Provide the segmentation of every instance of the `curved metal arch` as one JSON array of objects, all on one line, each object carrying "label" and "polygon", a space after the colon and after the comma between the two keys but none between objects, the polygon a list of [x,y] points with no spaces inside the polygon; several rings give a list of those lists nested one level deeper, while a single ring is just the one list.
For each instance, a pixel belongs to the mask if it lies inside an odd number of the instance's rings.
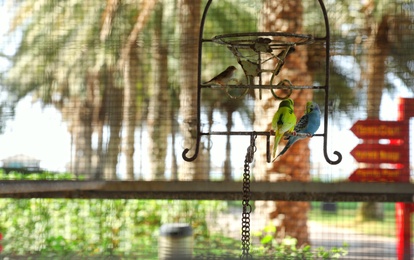
[{"label": "curved metal arch", "polygon": [[325,160],[329,163],[334,165],[339,164],[342,160],[342,154],[337,151],[332,152],[337,156],[337,160],[330,160],[327,150],[328,127],[328,112],[329,92],[330,70],[330,30],[327,12],[323,0],[318,0],[320,6],[322,10],[323,15],[325,24],[325,30],[326,34],[325,36],[326,52],[325,85],[325,102],[324,125],[324,131],[323,138],[324,140],[323,149]]},{"label": "curved metal arch", "polygon": [[196,131],[197,132],[195,148],[194,153],[191,157],[187,157],[187,155],[190,150],[189,148],[185,148],[182,154],[183,159],[188,162],[194,161],[197,158],[200,146],[201,133],[200,132],[200,117],[201,107],[200,109],[201,103],[201,69],[202,51],[202,47],[204,28],[205,21],[208,11],[213,0],[208,0],[203,12],[200,24],[199,34],[198,57],[197,80],[197,111],[196,118],[197,122]]}]

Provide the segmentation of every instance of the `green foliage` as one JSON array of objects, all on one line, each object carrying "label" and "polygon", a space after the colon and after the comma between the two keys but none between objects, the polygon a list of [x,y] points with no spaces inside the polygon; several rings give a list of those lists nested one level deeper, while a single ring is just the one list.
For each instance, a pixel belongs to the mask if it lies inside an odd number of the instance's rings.
[{"label": "green foliage", "polygon": [[85,176],[74,176],[73,174],[69,173],[60,173],[46,172],[48,171],[41,172],[23,173],[16,171],[12,171],[8,174],[6,173],[2,170],[0,170],[0,180],[75,180],[73,179],[81,180],[85,180]]},{"label": "green foliage", "polygon": [[316,259],[338,259],[342,257],[347,255],[347,244],[344,243],[343,247],[333,247],[328,250],[322,247],[319,247],[315,249],[308,245],[298,247],[297,243],[297,239],[290,237],[286,237],[279,241],[273,237],[276,231],[276,227],[272,224],[268,224],[270,225],[265,226],[263,230],[254,233],[253,236],[259,238],[261,246],[257,247],[253,247],[252,254],[257,255],[270,255],[273,257],[270,259],[287,259],[291,260]]},{"label": "green foliage", "polygon": [[358,232],[369,235],[375,235],[389,237],[395,237],[395,203],[383,203],[384,214],[384,218],[381,220],[359,221],[357,212],[361,202],[337,202],[337,210],[335,213],[323,211],[321,208],[321,202],[311,202],[312,209],[309,213],[309,220],[314,222],[323,223],[324,225],[342,228],[347,228],[353,230],[358,230]]},{"label": "green foliage", "polygon": [[[146,259],[156,259],[159,231],[160,226],[165,223],[182,222],[188,223],[193,227],[194,241],[194,256],[200,256],[206,254],[219,257],[225,255],[237,256],[241,254],[241,244],[240,240],[225,237],[226,234],[211,234],[208,230],[207,219],[226,209],[228,203],[215,201],[185,201],[163,200],[123,200],[41,199],[1,199],[0,204],[0,231],[4,236],[3,242],[4,248],[3,255],[34,256],[46,259],[64,257],[88,257],[93,258],[105,256],[128,258],[134,258],[145,253]],[[278,242],[273,236],[277,229],[272,225],[268,225],[260,232],[253,233],[253,238],[259,238],[260,245],[251,245],[251,254],[256,257],[263,257],[267,259],[339,259],[347,254],[346,247],[326,249],[322,248],[312,248],[308,246],[298,247],[296,239],[288,237]]]},{"label": "green foliage", "polygon": [[[322,247],[314,248],[308,245],[301,247],[297,247],[297,239],[288,237],[277,243],[273,236],[271,242],[266,240],[271,236],[265,235],[266,241],[262,239],[262,243],[258,245],[251,243],[249,254],[255,259],[276,259],[299,260],[340,259],[348,254],[347,249],[348,245],[344,243],[342,247],[333,247],[328,250]],[[202,256],[208,256],[207,259],[215,259],[214,257],[221,259],[225,258],[226,259],[238,259],[241,254],[241,244],[240,240],[229,238],[222,235],[213,235],[209,238],[208,243],[204,242],[204,246],[209,249],[207,253],[199,250],[195,252],[196,259],[198,257],[205,259]],[[253,237],[257,236],[261,232],[256,232]]]},{"label": "green foliage", "polygon": [[189,223],[193,228],[195,242],[208,239],[209,235],[207,228],[206,217],[210,211],[218,211],[226,205],[222,202],[206,201],[177,201],[147,200],[86,200],[76,199],[72,200],[62,199],[24,199],[20,200],[8,199],[1,199],[0,204],[0,231],[4,236],[4,254],[11,255],[41,255],[45,256],[64,255],[80,255],[84,256],[115,255],[128,257],[144,250],[150,250],[155,256],[157,252],[158,230],[163,223],[180,222]]}]

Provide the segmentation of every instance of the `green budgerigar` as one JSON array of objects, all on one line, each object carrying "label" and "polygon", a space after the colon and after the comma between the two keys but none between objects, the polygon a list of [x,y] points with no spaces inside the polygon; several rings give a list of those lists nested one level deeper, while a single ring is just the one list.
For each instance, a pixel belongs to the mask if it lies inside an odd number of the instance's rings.
[{"label": "green budgerigar", "polygon": [[282,101],[279,105],[279,107],[273,118],[272,123],[272,130],[274,131],[275,137],[273,149],[273,158],[275,158],[277,147],[283,135],[287,132],[292,132],[296,123],[296,116],[294,113],[294,103],[292,99],[289,98]]}]

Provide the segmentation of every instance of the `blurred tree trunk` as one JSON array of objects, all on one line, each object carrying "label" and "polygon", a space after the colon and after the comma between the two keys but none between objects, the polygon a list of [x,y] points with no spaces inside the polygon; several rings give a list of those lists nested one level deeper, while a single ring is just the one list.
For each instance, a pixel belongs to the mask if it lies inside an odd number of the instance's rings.
[{"label": "blurred tree trunk", "polygon": [[[208,124],[208,131],[209,133],[212,132],[213,121],[214,111],[214,106],[212,103],[211,106],[207,108],[207,112]],[[211,162],[212,158],[211,153],[211,147],[209,147],[207,150],[206,156],[207,166],[206,171],[209,175],[210,177],[211,171]],[[212,135],[208,135],[207,138],[207,146],[211,146],[209,145],[212,143],[211,136]]]},{"label": "blurred tree trunk", "polygon": [[171,96],[169,104],[169,108],[171,129],[171,155],[172,153],[171,160],[171,180],[178,180],[178,166],[177,159],[178,161],[178,156],[181,156],[181,154],[177,154],[176,149],[177,140],[176,138],[178,131],[179,133],[179,128],[177,120],[177,116],[179,107],[179,103],[178,90],[174,88],[169,89]]},{"label": "blurred tree trunk", "polygon": [[[272,164],[266,162],[266,153],[265,149],[258,149],[256,158],[255,166],[253,171],[257,180],[264,181],[309,181],[310,177],[310,150],[308,146],[309,139],[305,139],[296,143],[279,159]],[[276,202],[266,201],[256,202],[256,214],[267,216],[268,219],[276,219],[280,222],[277,227],[277,237],[289,236],[298,239],[298,245],[309,244],[309,236],[307,224],[307,213],[309,209],[309,202],[277,201]],[[264,3],[261,15],[262,19],[260,27],[260,31],[284,31],[294,33],[301,33],[303,20],[303,7],[301,1],[292,1],[288,0],[276,1],[267,0]],[[298,46],[295,51],[288,56],[275,82],[288,78],[294,85],[312,85],[312,78],[308,72],[306,63],[307,51],[306,46]],[[254,128],[262,131],[271,129],[271,122],[274,114],[277,110],[279,103],[271,94],[270,91],[263,91],[262,100],[256,99]],[[312,90],[294,90],[291,96],[295,104],[295,113],[298,119],[304,114],[305,106],[307,101],[312,100],[313,94]],[[287,143],[283,139],[279,145],[281,148]],[[285,95],[279,89],[279,96]],[[265,147],[264,144],[259,147]]]},{"label": "blurred tree trunk", "polygon": [[[195,153],[196,139],[197,135],[196,131],[197,127],[197,79],[198,57],[198,47],[201,0],[179,0],[179,9],[180,43],[180,62],[179,66],[180,80],[180,118],[184,121],[180,124],[182,136],[184,140],[183,147],[191,149],[186,156],[190,157]],[[183,180],[208,179],[208,174],[203,166],[206,159],[203,155],[202,151],[203,147],[200,145],[199,155],[195,161],[189,162],[183,161],[180,166],[179,175],[179,179]]]},{"label": "blurred tree trunk", "polygon": [[168,135],[170,132],[170,128],[168,117],[171,114],[165,109],[169,107],[168,73],[168,52],[167,41],[164,39],[162,30],[163,14],[163,5],[161,1],[157,6],[155,12],[154,34],[152,42],[153,63],[152,69],[153,73],[153,85],[152,92],[150,96],[149,113],[147,121],[149,138],[149,157],[151,158],[150,167],[151,180],[161,180],[165,179],[165,173],[166,159],[168,144]]},{"label": "blurred tree trunk", "polygon": [[[97,136],[97,147],[94,153],[93,164],[94,162],[94,179],[102,179],[104,176],[105,161],[106,153],[106,147],[104,147],[104,126],[107,121],[107,114],[109,107],[107,107],[109,83],[112,84],[112,76],[107,75],[115,70],[108,70],[108,67],[105,63],[101,64],[98,60],[93,70],[97,73],[97,78],[95,82],[93,90],[94,98],[94,107],[93,122],[94,132]],[[102,45],[104,45],[112,30],[114,17],[119,6],[119,0],[106,0],[106,6],[102,16],[101,25],[99,33],[99,38]]]},{"label": "blurred tree trunk", "polygon": [[[372,1],[367,1],[363,9],[366,21],[366,31],[368,37],[364,45],[367,55],[367,67],[362,78],[367,78],[367,119],[379,119],[382,93],[385,86],[386,62],[391,46],[388,35],[389,31],[389,18],[387,15],[383,15],[380,23],[376,23],[372,13],[374,8],[375,3]],[[376,202],[365,202],[360,204],[357,220],[382,220],[384,217],[383,204]]]},{"label": "blurred tree trunk", "polygon": [[[72,159],[72,167],[71,171],[77,176],[82,175],[92,179],[91,168],[92,148],[91,144],[92,130],[91,118],[92,119],[91,107],[87,100],[79,101],[81,100],[75,100],[71,101],[74,107],[66,106],[70,113],[76,114],[72,120],[69,128],[72,135],[75,149],[74,156]],[[67,108],[65,107],[63,111]]]},{"label": "blurred tree trunk", "polygon": [[107,114],[107,118],[109,127],[109,141],[106,148],[103,173],[104,179],[109,180],[113,180],[117,178],[116,172],[116,168],[118,163],[118,157],[120,152],[121,140],[122,113],[123,95],[123,89],[114,86],[113,77],[113,70],[107,74],[107,79],[105,91],[104,95],[107,97],[105,105]]},{"label": "blurred tree trunk", "polygon": [[[105,120],[102,111],[104,108],[103,98],[103,94],[101,88],[102,84],[100,75],[101,73],[98,69],[93,68],[88,72],[89,76],[87,81],[88,89],[88,96],[92,105],[91,111],[92,115],[91,122],[92,126],[92,133],[96,134],[97,138],[97,149],[92,149],[91,160],[91,172],[92,178],[97,179],[101,179],[102,170],[103,140],[103,128]],[[92,135],[91,137],[91,143],[92,141]]]},{"label": "blurred tree trunk", "polygon": [[[232,172],[231,157],[231,137],[232,136],[228,135],[226,137],[226,152],[224,164],[224,180],[228,181],[232,180]],[[226,113],[227,117],[226,128],[227,132],[230,132],[233,124],[232,120],[233,112],[232,110],[227,110]]]},{"label": "blurred tree trunk", "polygon": [[124,65],[123,71],[124,75],[124,94],[123,117],[123,124],[125,136],[123,138],[123,142],[122,149],[125,155],[126,163],[126,175],[128,180],[134,180],[134,162],[133,158],[135,150],[134,148],[135,144],[135,129],[136,125],[137,99],[137,85],[136,79],[139,78],[137,74],[137,57],[133,54],[136,54],[136,52],[133,48],[129,53]]},{"label": "blurred tree trunk", "polygon": [[[103,179],[103,171],[104,155],[105,153],[103,144],[104,140],[103,132],[104,128],[106,110],[105,103],[107,98],[104,93],[105,93],[105,84],[102,84],[101,80],[99,80],[99,85],[97,86],[96,93],[99,93],[100,96],[99,101],[100,104],[95,107],[94,120],[94,131],[97,136],[97,147],[94,153],[94,179]],[[101,85],[103,88],[103,90],[100,90]],[[99,86],[99,91],[98,89]]]},{"label": "blurred tree trunk", "polygon": [[178,130],[177,123],[175,117],[175,108],[171,104],[170,108],[170,112],[171,132],[171,154],[172,152],[171,161],[171,180],[175,181],[178,180],[178,173],[177,154],[175,149],[176,145],[176,135]]},{"label": "blurred tree trunk", "polygon": [[96,116],[99,110],[100,93],[96,92],[99,85],[97,74],[90,69],[86,74],[86,95],[85,99],[75,99],[71,102],[74,106],[63,107],[63,114],[66,109],[74,109],[75,113],[75,118],[71,119],[72,125],[71,123],[70,131],[73,136],[73,140],[75,147],[75,152],[72,164],[72,168],[71,171],[77,176],[82,175],[88,178],[94,178],[93,156],[94,154],[92,147],[92,134],[94,129],[93,125],[98,122]]},{"label": "blurred tree trunk", "polygon": [[124,85],[123,121],[125,132],[123,149],[126,157],[126,171],[127,179],[132,180],[134,179],[134,163],[133,156],[134,156],[136,117],[137,111],[137,91],[138,65],[136,54],[137,43],[138,37],[147,23],[149,17],[157,1],[144,1],[140,6],[139,13],[125,44],[121,51],[120,69],[123,73]]}]

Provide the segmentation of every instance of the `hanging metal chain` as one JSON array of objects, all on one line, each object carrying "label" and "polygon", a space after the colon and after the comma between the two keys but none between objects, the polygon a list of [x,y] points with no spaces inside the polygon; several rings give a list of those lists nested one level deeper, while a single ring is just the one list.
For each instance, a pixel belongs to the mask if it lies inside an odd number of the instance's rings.
[{"label": "hanging metal chain", "polygon": [[241,237],[242,245],[242,252],[241,259],[252,259],[252,257],[249,253],[250,247],[250,214],[252,210],[250,203],[251,196],[250,187],[250,165],[253,161],[254,155],[257,149],[255,145],[255,140],[258,136],[252,133],[250,141],[250,146],[248,147],[244,163],[243,186],[242,207],[243,205],[242,220],[242,239]]}]

